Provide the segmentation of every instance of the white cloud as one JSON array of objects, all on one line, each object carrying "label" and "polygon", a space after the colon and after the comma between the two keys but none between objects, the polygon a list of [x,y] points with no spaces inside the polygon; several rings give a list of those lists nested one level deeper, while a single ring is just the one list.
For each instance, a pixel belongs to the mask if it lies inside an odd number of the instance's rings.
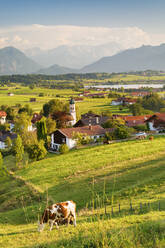
[{"label": "white cloud", "polygon": [[105,44],[111,42],[115,42],[121,45],[124,49],[138,47],[144,44],[157,44],[161,43],[165,40],[165,36],[155,35],[151,35],[145,32],[141,29],[137,27],[114,28],[98,27],[91,27],[69,26],[50,26],[35,24],[29,26],[22,26],[12,27],[0,29],[0,47],[12,45],[20,49],[23,49],[35,47],[39,47],[43,49],[51,49],[61,45],[66,45],[70,46],[77,45],[98,45]]}]

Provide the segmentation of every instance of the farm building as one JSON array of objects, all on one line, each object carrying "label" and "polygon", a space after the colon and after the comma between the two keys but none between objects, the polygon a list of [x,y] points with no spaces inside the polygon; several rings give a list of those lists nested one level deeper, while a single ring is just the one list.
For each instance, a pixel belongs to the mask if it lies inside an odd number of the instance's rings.
[{"label": "farm building", "polygon": [[146,121],[147,124],[148,122],[149,128],[152,131],[158,131],[165,130],[165,113],[155,113],[155,114],[149,117]]},{"label": "farm building", "polygon": [[30,102],[36,102],[36,98],[30,98]]},{"label": "farm building", "polygon": [[76,145],[76,141],[77,140],[73,139],[74,134],[79,133],[84,135],[85,137],[86,135],[88,136],[95,141],[99,138],[104,137],[106,132],[106,130],[100,126],[98,125],[94,126],[90,125],[88,126],[79,127],[69,128],[64,128],[57,130],[51,134],[51,149],[57,151],[59,150],[60,145],[65,144],[71,149],[75,147]]}]

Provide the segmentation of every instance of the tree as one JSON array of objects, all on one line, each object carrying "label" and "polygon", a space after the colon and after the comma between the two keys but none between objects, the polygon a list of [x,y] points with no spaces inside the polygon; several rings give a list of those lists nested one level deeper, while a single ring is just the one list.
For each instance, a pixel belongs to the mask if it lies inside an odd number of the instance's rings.
[{"label": "tree", "polygon": [[105,122],[102,126],[105,128],[116,128],[122,126],[126,125],[125,124],[125,121],[124,120],[120,118],[115,118],[117,119],[110,119]]},{"label": "tree", "polygon": [[3,165],[3,158],[1,152],[0,153],[0,174],[1,176],[6,175],[6,170],[4,166]]},{"label": "tree", "polygon": [[21,139],[20,135],[17,135],[17,138],[14,140],[12,148],[13,152],[13,154],[15,157],[16,161],[16,165],[19,166],[23,159],[24,149],[24,147],[22,143],[22,139]]},{"label": "tree", "polygon": [[143,96],[142,102],[142,106],[146,109],[151,110],[156,112],[160,111],[160,109],[165,107],[165,101],[159,97],[159,95],[155,93],[151,93],[151,94],[144,97]]},{"label": "tree", "polygon": [[48,135],[52,133],[52,132],[56,130],[56,121],[51,119],[52,118],[47,118],[46,121],[47,133]]},{"label": "tree", "polygon": [[115,138],[120,139],[125,139],[129,137],[130,135],[130,133],[128,127],[123,126],[121,127],[116,128],[114,132]]},{"label": "tree", "polygon": [[37,122],[37,137],[38,141],[43,140],[45,144],[46,147],[47,145],[47,131],[46,122],[45,118],[42,118],[41,120]]},{"label": "tree", "polygon": [[31,125],[31,117],[29,116],[28,115],[26,112],[23,112],[17,116],[14,120],[14,131],[20,135],[22,136],[25,132],[28,132],[28,126]]},{"label": "tree", "polygon": [[6,123],[4,124],[0,124],[0,130],[1,132],[6,131],[10,131],[10,124]]},{"label": "tree", "polygon": [[8,136],[5,141],[6,146],[9,148],[13,147],[12,146],[12,142],[10,137]]},{"label": "tree", "polygon": [[47,104],[46,102],[43,106],[43,114],[46,118],[47,117],[53,113],[58,112],[66,112],[66,114],[69,110],[69,106],[66,102],[65,104],[64,102],[57,99],[54,99],[50,100]]},{"label": "tree", "polygon": [[35,144],[29,146],[27,150],[29,157],[31,160],[36,161],[43,159],[47,155],[47,151],[44,145],[44,141],[42,140],[41,140]]},{"label": "tree", "polygon": [[18,112],[19,114],[23,112],[26,112],[30,117],[33,113],[32,107],[31,109],[30,106],[27,104],[23,107],[19,108]]}]

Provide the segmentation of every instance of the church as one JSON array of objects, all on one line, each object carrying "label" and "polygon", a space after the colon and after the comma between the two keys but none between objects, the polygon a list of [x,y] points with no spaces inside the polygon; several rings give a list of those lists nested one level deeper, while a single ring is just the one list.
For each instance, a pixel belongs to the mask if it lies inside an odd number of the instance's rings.
[{"label": "church", "polygon": [[[69,148],[70,149],[74,148],[76,145],[76,141],[73,137],[75,133],[80,133],[84,135],[84,136],[87,135],[95,142],[96,140],[105,136],[105,129],[100,126],[101,125],[97,125],[91,126],[93,125],[88,125],[86,126],[78,127],[62,128],[55,131],[51,134],[51,149],[57,152],[62,144],[66,144]],[[76,114],[75,103],[74,99],[71,99],[70,102],[69,109],[69,113],[72,117],[72,120],[70,121],[69,122],[70,125],[74,126],[76,122]]]}]

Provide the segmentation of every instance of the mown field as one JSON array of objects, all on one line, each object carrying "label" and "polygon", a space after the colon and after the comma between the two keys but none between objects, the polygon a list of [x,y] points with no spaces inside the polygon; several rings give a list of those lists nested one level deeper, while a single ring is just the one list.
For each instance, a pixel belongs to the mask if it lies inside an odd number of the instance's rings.
[{"label": "mown field", "polygon": [[[165,171],[164,166],[165,148],[165,136],[159,136],[152,141],[148,140],[138,141],[130,141],[84,148],[77,150],[73,150],[68,153],[63,155],[49,154],[46,159],[29,164],[10,175],[1,177],[0,182],[0,247],[26,247],[31,248],[52,247],[114,247],[129,248],[140,247],[165,247],[165,224],[164,220],[165,216]],[[52,202],[65,201],[63,200],[73,199],[77,204],[77,227],[70,226],[70,227],[61,226],[59,230],[54,229],[51,233],[47,228],[41,233],[37,233],[37,220],[46,205],[46,201]],[[15,168],[13,157],[6,157],[4,163],[10,171]],[[130,208],[130,202],[132,205],[132,211]]]}]

